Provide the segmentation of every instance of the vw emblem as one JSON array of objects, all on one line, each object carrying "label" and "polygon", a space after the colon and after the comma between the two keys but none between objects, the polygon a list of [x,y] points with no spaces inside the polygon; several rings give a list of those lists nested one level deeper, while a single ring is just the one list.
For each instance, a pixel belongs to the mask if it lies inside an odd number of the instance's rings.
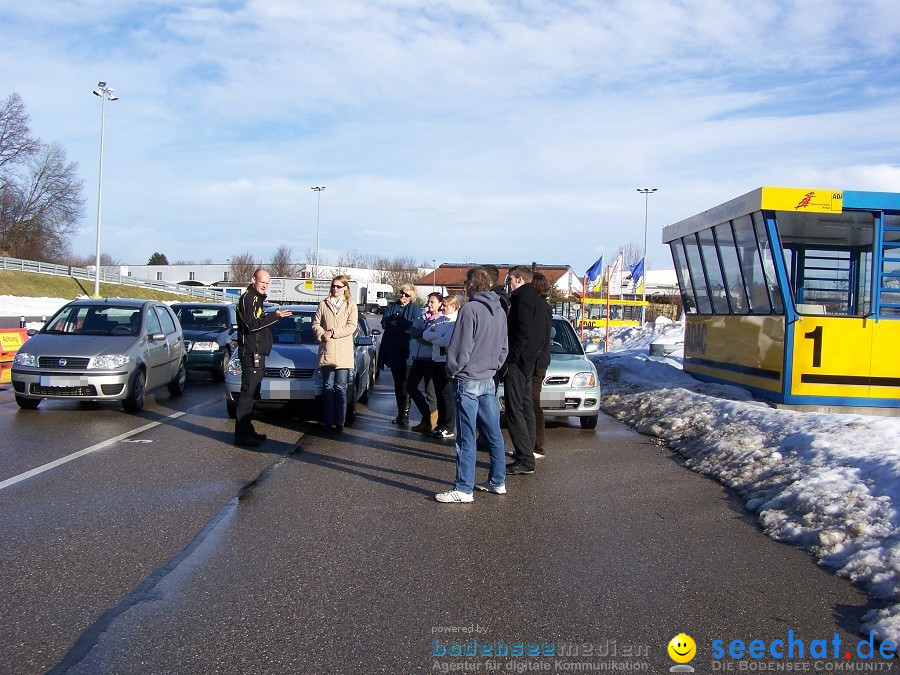
[{"label": "vw emblem", "polygon": [[62,367],[63,365],[64,367],[67,363],[67,360],[63,358],[62,358],[58,360],[58,365]]},{"label": "vw emblem", "polygon": [[280,377],[285,379],[290,378],[291,372],[290,368],[286,367],[284,367],[280,369],[279,373]]}]

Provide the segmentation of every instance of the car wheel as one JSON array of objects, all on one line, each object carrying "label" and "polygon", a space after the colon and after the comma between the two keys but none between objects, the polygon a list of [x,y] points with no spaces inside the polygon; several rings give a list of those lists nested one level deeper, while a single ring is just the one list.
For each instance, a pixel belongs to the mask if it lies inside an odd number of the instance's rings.
[{"label": "car wheel", "polygon": [[359,398],[359,402],[366,404],[368,403],[370,390],[373,385],[371,373],[372,371],[370,365],[370,374],[367,376],[366,381],[365,390]]},{"label": "car wheel", "polygon": [[183,360],[182,360],[179,365],[178,371],[173,379],[169,382],[167,386],[171,397],[180,397],[184,392],[186,387],[187,375],[185,364]]},{"label": "car wheel", "polygon": [[581,417],[579,418],[582,429],[595,429],[597,425],[598,421],[598,416],[594,416],[586,417]]},{"label": "car wheel", "polygon": [[226,394],[225,398],[227,414],[230,419],[236,419],[236,411],[237,403],[230,394]]},{"label": "car wheel", "polygon": [[144,401],[146,381],[143,369],[138,369],[134,374],[130,388],[126,398],[122,400],[122,406],[125,411],[131,413],[136,413],[141,411],[144,405]]},{"label": "car wheel", "polygon": [[348,384],[347,397],[347,407],[345,415],[345,424],[348,425],[354,421],[356,412],[356,387],[355,380],[353,380]]},{"label": "car wheel", "polygon": [[18,406],[23,409],[28,409],[32,410],[38,407],[42,399],[34,399],[22,397],[16,394],[15,399]]},{"label": "car wheel", "polygon": [[230,349],[226,346],[224,353],[222,361],[219,368],[215,373],[215,377],[217,381],[224,381],[227,372],[227,368],[231,358],[231,353]]}]

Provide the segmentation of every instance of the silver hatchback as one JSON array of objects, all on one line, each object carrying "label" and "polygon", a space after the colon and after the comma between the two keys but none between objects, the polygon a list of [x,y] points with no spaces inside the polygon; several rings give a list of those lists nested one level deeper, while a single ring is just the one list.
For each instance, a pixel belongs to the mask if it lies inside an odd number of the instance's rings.
[{"label": "silver hatchback", "polygon": [[22,408],[35,409],[43,399],[90,401],[119,400],[126,412],[138,412],[143,408],[145,392],[165,384],[172,396],[182,395],[186,382],[186,355],[181,325],[167,304],[155,301],[127,299],[75,300],[62,308],[32,337],[19,350],[14,360],[11,377],[17,404]]}]

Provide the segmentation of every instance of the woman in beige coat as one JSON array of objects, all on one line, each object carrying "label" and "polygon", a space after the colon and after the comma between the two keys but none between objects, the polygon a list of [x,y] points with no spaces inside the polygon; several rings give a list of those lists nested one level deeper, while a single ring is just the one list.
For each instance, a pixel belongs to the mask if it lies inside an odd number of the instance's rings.
[{"label": "woman in beige coat", "polygon": [[347,277],[338,274],[332,280],[329,296],[319,304],[312,326],[316,338],[319,342],[318,365],[322,370],[324,385],[322,400],[322,423],[327,428],[333,427],[339,432],[343,430],[347,405],[347,393],[350,374],[354,366],[354,336],[358,322],[358,309],[350,294]]}]

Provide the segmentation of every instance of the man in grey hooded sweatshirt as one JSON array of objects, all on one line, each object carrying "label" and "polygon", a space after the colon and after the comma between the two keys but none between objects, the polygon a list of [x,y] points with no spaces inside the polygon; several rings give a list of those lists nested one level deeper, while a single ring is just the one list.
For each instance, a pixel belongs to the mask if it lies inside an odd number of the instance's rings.
[{"label": "man in grey hooded sweatshirt", "polygon": [[482,267],[474,267],[467,271],[465,288],[468,300],[459,311],[455,328],[447,353],[447,374],[454,382],[457,410],[456,449],[457,455],[455,489],[435,495],[436,500],[443,503],[472,503],[475,484],[476,447],[476,421],[481,422],[480,429],[490,448],[490,465],[489,480],[476,487],[481,490],[496,494],[506,494],[505,479],[506,471],[504,445],[500,428],[500,414],[494,379],[495,374],[504,363],[508,352],[507,335],[507,318],[498,296],[490,291],[492,283],[488,272]]}]

